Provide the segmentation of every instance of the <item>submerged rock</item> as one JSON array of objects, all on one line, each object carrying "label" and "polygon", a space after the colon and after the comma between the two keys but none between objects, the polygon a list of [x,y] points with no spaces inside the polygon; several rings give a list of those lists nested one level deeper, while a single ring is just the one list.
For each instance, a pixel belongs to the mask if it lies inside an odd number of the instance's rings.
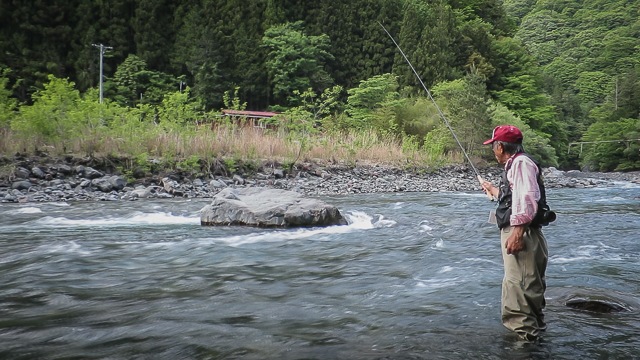
[{"label": "submerged rock", "polygon": [[204,207],[201,211],[201,224],[210,226],[221,225],[241,225],[263,227],[302,227],[343,225],[347,223],[336,207],[327,204],[317,199],[307,198],[296,192],[277,189],[251,188],[225,188],[214,196],[212,204]]},{"label": "submerged rock", "polygon": [[575,298],[565,301],[565,305],[571,308],[593,312],[600,313],[607,313],[629,311],[629,309],[622,304],[611,300],[603,299]]},{"label": "submerged rock", "polygon": [[635,296],[610,290],[587,288],[575,288],[571,287],[566,289],[559,288],[555,288],[547,290],[547,295],[552,299],[556,299],[558,303],[571,309],[600,314],[611,313],[616,313],[635,312],[640,308],[640,304]]}]

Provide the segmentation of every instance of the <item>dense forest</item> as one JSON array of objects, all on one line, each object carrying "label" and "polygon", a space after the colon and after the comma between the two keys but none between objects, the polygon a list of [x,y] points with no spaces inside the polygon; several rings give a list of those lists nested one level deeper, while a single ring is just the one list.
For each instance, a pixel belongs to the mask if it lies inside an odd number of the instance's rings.
[{"label": "dense forest", "polygon": [[[154,124],[161,131],[178,131],[188,124],[209,120],[222,108],[273,110],[286,114],[289,136],[311,149],[311,140],[327,134],[360,132],[395,140],[404,151],[444,155],[457,150],[418,80],[379,24],[383,24],[397,40],[447,116],[469,153],[490,160],[490,154],[479,145],[495,125],[512,122],[524,129],[527,149],[546,165],[609,171],[640,169],[640,1],[610,0],[316,0],[255,0],[248,2],[235,0],[96,0],[34,1],[0,0],[0,129],[5,151],[16,149],[5,143],[23,137],[23,143],[57,145],[69,151],[68,139],[87,139],[80,148],[89,153],[104,145],[105,137],[133,135],[137,127],[148,133]],[[100,45],[106,46],[103,53],[104,104],[96,104],[100,70]],[[151,146],[133,151],[133,156],[154,155]]]}]

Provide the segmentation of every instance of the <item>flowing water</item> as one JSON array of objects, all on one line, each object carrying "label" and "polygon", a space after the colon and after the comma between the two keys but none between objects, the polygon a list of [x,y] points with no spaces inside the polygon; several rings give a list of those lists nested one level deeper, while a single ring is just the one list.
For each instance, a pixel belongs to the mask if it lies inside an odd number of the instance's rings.
[{"label": "flowing water", "polygon": [[[485,222],[493,205],[480,193],[394,193],[327,197],[322,199],[338,206],[350,225],[325,228],[277,230],[231,227],[200,227],[198,211],[211,200],[145,200],[133,202],[91,202],[0,205],[0,358],[7,359],[140,359],[465,359],[472,358],[625,359],[640,356],[640,188],[621,183],[613,188],[550,190],[549,201],[558,213],[558,221],[545,229],[551,255],[547,272],[547,331],[539,344],[518,343],[499,323],[502,267],[497,228]],[[603,314],[568,308],[563,302],[575,294],[604,296],[625,305],[626,312]]]}]

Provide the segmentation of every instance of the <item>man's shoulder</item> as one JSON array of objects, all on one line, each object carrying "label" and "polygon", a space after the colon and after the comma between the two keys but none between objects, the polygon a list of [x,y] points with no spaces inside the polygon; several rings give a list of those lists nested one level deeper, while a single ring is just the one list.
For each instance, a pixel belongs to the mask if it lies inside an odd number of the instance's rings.
[{"label": "man's shoulder", "polygon": [[528,154],[526,153],[520,153],[519,156],[517,156],[515,160],[517,161],[518,160],[522,162],[525,162],[529,164],[533,164],[533,165],[537,166],[537,161]]},{"label": "man's shoulder", "polygon": [[529,154],[524,153],[520,153],[515,156],[512,161],[511,167],[515,166],[518,167],[523,167],[525,168],[538,170],[538,165],[536,161],[532,158],[531,158]]}]

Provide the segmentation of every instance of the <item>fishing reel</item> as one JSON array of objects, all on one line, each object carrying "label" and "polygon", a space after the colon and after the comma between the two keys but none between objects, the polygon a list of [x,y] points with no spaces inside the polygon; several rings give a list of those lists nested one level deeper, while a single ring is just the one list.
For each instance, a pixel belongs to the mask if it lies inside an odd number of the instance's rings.
[{"label": "fishing reel", "polygon": [[557,217],[556,213],[554,211],[550,210],[548,206],[546,206],[541,208],[536,217],[534,221],[542,226],[546,226],[555,221]]}]

